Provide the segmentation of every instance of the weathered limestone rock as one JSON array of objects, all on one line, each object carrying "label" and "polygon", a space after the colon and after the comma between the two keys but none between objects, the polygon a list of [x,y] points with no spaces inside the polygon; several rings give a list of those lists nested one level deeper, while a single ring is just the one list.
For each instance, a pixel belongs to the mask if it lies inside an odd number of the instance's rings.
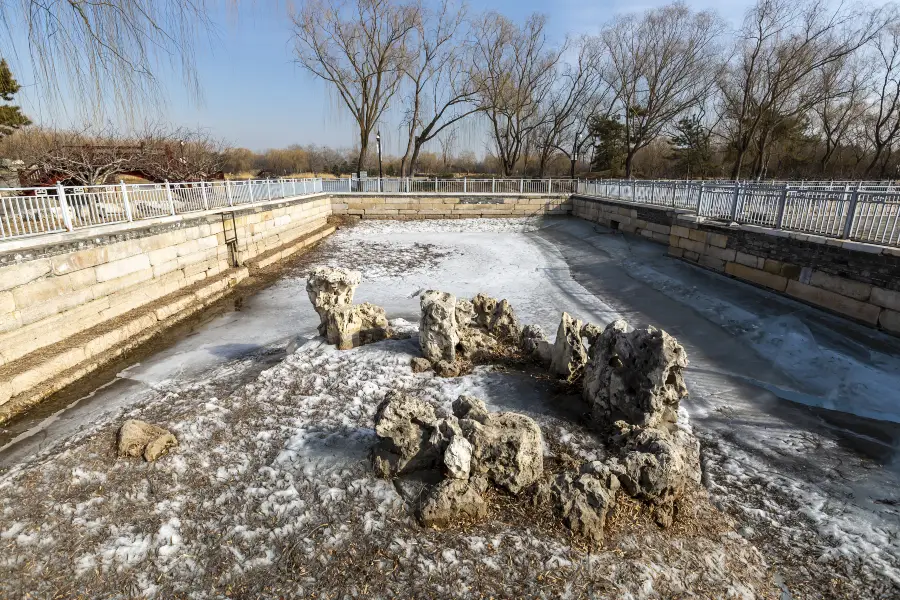
[{"label": "weathered limestone rock", "polygon": [[423,293],[420,300],[421,316],[419,334],[420,344],[424,357],[434,363],[444,360],[450,363],[454,362],[456,358],[456,346],[459,341],[459,335],[456,320],[456,298],[452,294],[430,290]]},{"label": "weathered limestone rock", "polygon": [[454,435],[444,453],[443,460],[446,472],[449,477],[464,480],[468,480],[470,473],[471,466],[472,446],[462,435]]},{"label": "weathered limestone rock", "polygon": [[472,302],[463,298],[458,298],[456,302],[456,319],[457,325],[460,330],[470,327],[473,323],[475,312],[474,306]]},{"label": "weathered limestone rock", "polygon": [[587,355],[581,338],[582,322],[574,318],[566,312],[564,312],[557,332],[557,336],[551,352],[551,372],[570,381],[574,381],[582,372],[587,361]]},{"label": "weathered limestone rock", "polygon": [[341,350],[348,350],[358,346],[383,340],[390,337],[390,327],[384,309],[371,303],[364,303],[359,305],[340,305],[329,310],[326,316],[326,331],[328,342],[335,345]]},{"label": "weathered limestone rock", "polygon": [[147,444],[143,454],[145,461],[152,462],[167,454],[171,448],[177,447],[178,443],[174,435],[170,433],[168,433],[156,438]]},{"label": "weathered limestone rock", "polygon": [[521,344],[523,352],[527,355],[534,356],[537,352],[539,341],[547,341],[546,334],[540,326],[535,324],[525,325],[522,330],[521,339]]},{"label": "weathered limestone rock", "polygon": [[[595,324],[589,322],[585,322],[582,327],[581,332],[581,337],[585,339],[590,347],[593,348],[596,344],[597,340],[603,332],[603,328]],[[590,357],[590,350],[589,355]]]},{"label": "weathered limestone rock", "polygon": [[583,395],[591,408],[592,417],[599,423],[611,423],[614,419],[621,418],[633,425],[655,426],[676,421],[680,399],[688,395],[682,374],[688,363],[685,350],[676,340],[665,332],[650,326],[630,331],[624,321],[615,321],[606,327],[602,335],[598,338],[585,374]]},{"label": "weathered limestone rock", "polygon": [[373,462],[377,473],[386,478],[407,472],[436,467],[442,458],[443,450],[434,440],[442,435],[438,430],[439,420],[431,404],[397,391],[390,391],[377,408],[375,416],[375,432],[379,439],[379,447],[376,449]]},{"label": "weathered limestone rock", "polygon": [[480,399],[470,395],[462,394],[452,404],[453,415],[460,419],[470,419],[484,424],[490,419],[490,414],[486,407],[485,403]]},{"label": "weathered limestone rock", "polygon": [[648,502],[655,507],[654,517],[664,527],[671,525],[676,504],[689,485],[698,485],[701,479],[700,448],[697,438],[685,430],[675,427],[671,430],[651,427],[632,426],[620,421],[616,423],[621,432],[616,441],[622,445],[623,455],[618,464],[610,463],[610,468],[618,477],[624,490],[631,496]]},{"label": "weathered limestone rock", "polygon": [[426,498],[419,509],[419,516],[421,523],[425,526],[444,528],[456,523],[461,520],[475,520],[483,518],[487,515],[487,506],[483,499],[473,486],[469,482],[458,479],[446,479],[437,485]]},{"label": "weathered limestone rock", "polygon": [[123,424],[118,433],[118,456],[123,457],[135,457],[143,455],[146,461],[152,461],[167,453],[170,448],[177,446],[177,439],[167,430],[140,420],[130,419]]},{"label": "weathered limestone rock", "polygon": [[539,502],[550,501],[555,511],[572,531],[587,538],[595,544],[603,541],[606,516],[615,503],[615,497],[620,484],[616,476],[602,463],[598,461],[583,466],[578,473],[560,473],[540,487],[537,494]]},{"label": "weathered limestone rock", "polygon": [[483,293],[479,293],[472,301],[475,314],[475,321],[477,326],[488,329],[493,318],[498,301],[494,298],[490,297]]},{"label": "weathered limestone rock", "polygon": [[308,277],[306,287],[309,298],[320,317],[319,333],[325,336],[327,327],[327,315],[334,307],[352,304],[354,292],[361,280],[361,274],[356,271],[321,266],[314,269]]},{"label": "weathered limestone rock", "polygon": [[432,366],[431,362],[424,358],[420,357],[414,357],[411,361],[411,367],[414,373],[419,373],[424,372],[430,370]]},{"label": "weathered limestone rock", "polygon": [[534,421],[526,416],[514,413],[491,413],[484,423],[468,418],[460,419],[459,423],[463,433],[472,445],[472,473],[485,475],[496,485],[501,486],[516,494],[537,480],[543,474],[543,442],[540,429]]},{"label": "weathered limestone rock", "polygon": [[458,363],[444,360],[440,360],[433,367],[436,374],[441,377],[457,377],[460,373],[460,367]]},{"label": "weathered limestone rock", "polygon": [[521,327],[515,314],[510,304],[507,300],[503,299],[497,303],[488,327],[489,332],[501,340],[514,343],[518,345],[521,338]]},{"label": "weathered limestone rock", "polygon": [[459,341],[457,345],[457,351],[460,357],[470,361],[477,362],[487,361],[499,354],[500,346],[497,339],[482,329],[474,327],[466,327],[459,330]]}]

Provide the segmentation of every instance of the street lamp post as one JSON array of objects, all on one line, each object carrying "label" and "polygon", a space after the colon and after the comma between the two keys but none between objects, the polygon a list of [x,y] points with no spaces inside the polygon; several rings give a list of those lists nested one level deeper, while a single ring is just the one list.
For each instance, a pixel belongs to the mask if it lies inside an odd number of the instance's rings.
[{"label": "street lamp post", "polygon": [[570,178],[573,179],[575,178],[575,173],[576,163],[578,159],[578,149],[579,145],[580,133],[576,133],[571,163]]},{"label": "street lamp post", "polygon": [[383,178],[382,155],[382,149],[381,144],[380,129],[376,134],[377,149],[378,153],[379,169],[379,192],[383,192]]}]

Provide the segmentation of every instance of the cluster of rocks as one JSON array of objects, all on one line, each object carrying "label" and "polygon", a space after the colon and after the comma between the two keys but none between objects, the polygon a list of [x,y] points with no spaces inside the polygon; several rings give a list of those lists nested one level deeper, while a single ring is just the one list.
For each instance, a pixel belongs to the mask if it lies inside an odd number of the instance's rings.
[{"label": "cluster of rocks", "polygon": [[421,498],[416,508],[420,521],[427,526],[445,527],[462,519],[482,519],[487,513],[487,505],[483,496],[491,485],[513,494],[520,494],[543,476],[543,443],[540,427],[528,416],[505,412],[489,412],[482,400],[464,394],[452,403],[452,414],[442,414],[429,403],[400,392],[394,391],[388,393],[376,411],[375,430],[379,440],[373,461],[376,472],[386,478],[396,478],[428,471],[438,475],[438,482]]},{"label": "cluster of rocks", "polygon": [[361,274],[356,271],[321,266],[315,268],[308,277],[306,287],[309,298],[320,318],[318,329],[320,335],[326,336],[329,343],[334,344],[341,350],[347,350],[365,344],[376,342],[391,337],[392,333],[384,309],[368,302],[356,305],[352,304],[355,291],[361,280]]},{"label": "cluster of rocks", "polygon": [[480,294],[469,300],[445,292],[430,290],[423,293],[420,298],[421,314],[419,330],[419,339],[423,357],[413,359],[412,368],[419,372],[432,369],[440,376],[458,376],[468,364],[494,361],[506,355],[519,352],[523,341],[523,330],[509,302]]},{"label": "cluster of rocks", "polygon": [[[482,495],[490,483],[516,495],[529,486],[534,503],[549,505],[572,530],[596,542],[602,540],[606,517],[620,491],[651,505],[657,523],[668,527],[687,488],[700,482],[699,443],[693,435],[676,424],[680,400],[688,394],[682,374],[688,363],[684,348],[669,334],[653,327],[633,329],[620,319],[603,328],[563,313],[553,344],[536,324],[522,327],[508,302],[480,294],[470,301],[442,291],[426,291],[421,298],[420,344],[423,357],[412,360],[414,371],[433,369],[440,375],[457,375],[463,361],[491,361],[511,350],[545,365],[550,372],[573,385],[580,385],[593,428],[606,437],[607,460],[586,463],[574,470],[543,476],[540,428],[530,418],[513,413],[488,414],[481,401],[463,396],[453,404],[454,414],[440,418],[429,404],[403,396],[392,396],[379,407],[375,428],[381,442],[375,457],[376,470],[387,478],[422,469],[440,469],[445,478],[426,495],[418,510],[422,523],[442,526],[459,517],[477,518],[487,511]],[[510,451],[528,447],[527,462],[509,461]],[[510,445],[502,432],[509,430],[516,441]]]},{"label": "cluster of rocks", "polygon": [[118,432],[117,449],[119,457],[142,457],[149,462],[154,461],[167,453],[179,444],[173,434],[165,429],[140,420],[131,419],[125,421]]}]

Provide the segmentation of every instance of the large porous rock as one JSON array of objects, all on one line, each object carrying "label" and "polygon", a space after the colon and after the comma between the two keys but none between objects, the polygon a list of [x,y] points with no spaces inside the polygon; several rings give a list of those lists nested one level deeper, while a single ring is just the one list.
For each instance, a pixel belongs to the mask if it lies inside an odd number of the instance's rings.
[{"label": "large porous rock", "polygon": [[390,391],[377,408],[375,416],[375,432],[380,441],[373,458],[374,468],[378,474],[387,478],[413,471],[438,467],[442,459],[445,446],[444,434],[440,430],[441,421],[431,404],[400,392]]},{"label": "large porous rock", "polygon": [[443,528],[456,524],[463,520],[470,521],[484,518],[487,514],[487,505],[476,489],[467,481],[459,479],[445,479],[432,489],[419,508],[419,519],[424,526]]},{"label": "large porous rock", "polygon": [[331,309],[326,316],[326,333],[328,342],[334,344],[341,350],[347,350],[362,345],[387,339],[392,334],[384,308],[367,302],[359,305],[340,305]]},{"label": "large porous rock", "polygon": [[456,311],[457,303],[454,295],[438,291],[430,290],[423,293],[420,299],[421,315],[419,334],[420,346],[425,358],[434,363],[444,360],[451,363],[455,362],[456,356],[456,346],[459,341],[459,334],[456,319]]},{"label": "large porous rock", "polygon": [[456,302],[456,319],[457,325],[460,330],[470,327],[474,323],[475,310],[472,302],[463,298],[458,298]]},{"label": "large porous rock", "polygon": [[596,342],[602,334],[603,328],[593,323],[585,322],[582,327],[581,332],[581,337],[586,340],[590,348],[588,353],[589,357],[592,356],[591,350],[596,346]]},{"label": "large porous rock", "polygon": [[561,472],[548,481],[543,482],[536,494],[539,502],[550,502],[554,511],[573,532],[586,538],[596,544],[603,541],[606,517],[609,511],[615,504],[616,493],[620,485],[617,477],[600,461],[584,464],[578,472]]},{"label": "large porous rock", "polygon": [[611,462],[610,467],[620,481],[624,490],[631,496],[647,502],[655,507],[654,515],[657,522],[664,527],[671,525],[677,502],[691,485],[699,485],[701,477],[699,440],[689,432],[676,426],[670,429],[632,426],[621,421],[616,424],[621,430],[615,441],[621,446],[622,454],[617,464]]},{"label": "large porous rock", "polygon": [[474,312],[474,319],[477,326],[488,329],[494,316],[494,314],[498,301],[494,298],[480,292],[472,301]]},{"label": "large porous rock", "polygon": [[320,266],[315,268],[308,277],[306,287],[309,298],[320,318],[319,332],[322,336],[326,334],[328,313],[337,306],[352,304],[354,292],[361,280],[360,272],[343,269]]},{"label": "large porous rock", "polygon": [[524,354],[529,357],[546,366],[550,365],[552,358],[552,346],[547,339],[547,337],[540,325],[532,324],[523,327],[521,335],[521,347]]},{"label": "large porous rock", "polygon": [[471,470],[474,475],[485,475],[491,482],[516,494],[539,479],[543,472],[543,442],[540,428],[533,420],[526,416],[515,413],[490,413],[487,419],[476,420],[475,413],[459,420],[460,428],[472,447]]},{"label": "large porous rock", "polygon": [[581,321],[564,312],[557,332],[557,336],[551,351],[551,372],[570,381],[574,381],[582,373],[587,360],[587,353],[584,347],[581,334],[582,328]]},{"label": "large porous rock", "polygon": [[167,453],[172,448],[177,446],[177,440],[173,434],[165,429],[140,420],[130,419],[123,424],[118,432],[117,447],[119,457],[134,457],[143,456],[148,461],[153,461]]},{"label": "large porous rock", "polygon": [[631,424],[655,426],[676,421],[680,399],[687,395],[683,372],[688,363],[685,350],[672,336],[652,326],[629,331],[627,324],[620,320],[608,325],[592,349],[592,357],[585,371],[583,395],[590,406],[593,419],[600,424],[610,424],[620,418]]},{"label": "large porous rock", "polygon": [[513,309],[509,302],[504,299],[499,301],[496,305],[488,326],[488,331],[499,339],[508,343],[519,344],[521,339],[521,327]]},{"label": "large porous rock", "polygon": [[478,398],[467,394],[462,394],[452,404],[452,410],[454,415],[459,419],[470,419],[484,424],[490,419],[490,414],[484,402]]}]

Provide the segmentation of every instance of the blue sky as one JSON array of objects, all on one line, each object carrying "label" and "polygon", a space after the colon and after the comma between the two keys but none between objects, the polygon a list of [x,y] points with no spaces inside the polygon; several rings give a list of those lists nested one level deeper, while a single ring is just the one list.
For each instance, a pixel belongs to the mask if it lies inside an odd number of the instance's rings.
[{"label": "blue sky", "polygon": [[[193,128],[202,128],[232,144],[259,150],[284,146],[294,143],[312,143],[343,147],[353,146],[353,129],[342,108],[330,97],[326,86],[293,63],[291,25],[286,4],[277,0],[260,0],[239,5],[237,11],[223,9],[213,16],[218,30],[214,39],[197,45],[197,61],[203,97],[199,104],[186,92],[177,73],[160,72],[168,100],[150,118]],[[534,0],[484,0],[470,5],[473,10],[495,10],[520,21],[535,11],[548,14],[550,35],[561,40],[567,33],[594,33],[617,12],[638,11],[666,3],[652,0],[632,2],[612,1],[557,0],[551,3]],[[37,102],[27,69],[21,66],[15,72],[24,89],[19,101],[33,120],[41,124],[65,126],[73,121],[63,110],[49,110]],[[734,26],[738,25],[750,0],[701,0],[688,3],[697,10],[713,8]],[[383,131],[386,153],[399,154],[400,135],[394,131]]]}]

